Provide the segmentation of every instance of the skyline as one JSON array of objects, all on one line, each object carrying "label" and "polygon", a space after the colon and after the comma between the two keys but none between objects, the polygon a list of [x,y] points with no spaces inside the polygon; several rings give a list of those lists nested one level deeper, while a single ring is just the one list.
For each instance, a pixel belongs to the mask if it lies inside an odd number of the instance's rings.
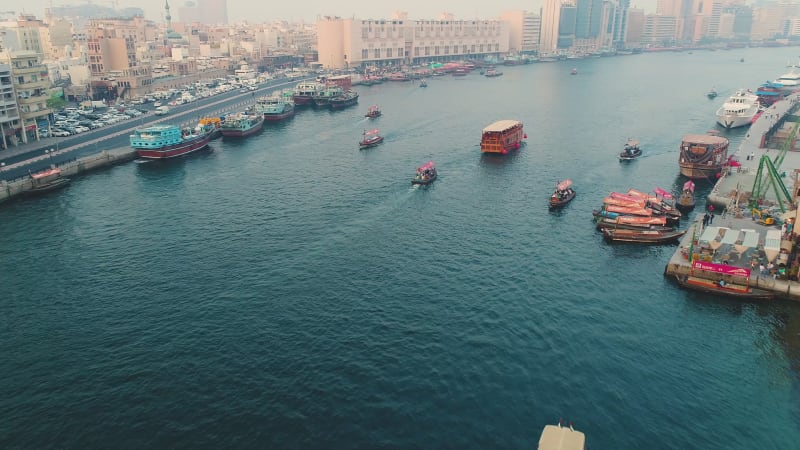
[{"label": "skyline", "polygon": [[[542,0],[505,0],[497,4],[481,2],[473,4],[452,0],[444,0],[434,3],[421,0],[407,0],[396,8],[386,3],[377,3],[366,0],[350,0],[339,2],[334,6],[320,0],[312,0],[298,4],[290,2],[280,2],[260,11],[253,11],[249,3],[232,1],[228,1],[228,15],[230,23],[246,20],[251,23],[267,22],[277,20],[315,22],[318,16],[355,17],[361,19],[390,19],[395,11],[407,11],[409,19],[435,19],[443,12],[453,13],[456,19],[493,18],[508,10],[526,10],[537,13],[542,6]],[[159,22],[164,20],[164,0],[117,0],[118,8],[139,7],[143,9],[147,19]],[[25,7],[15,11],[16,14],[25,13],[43,17],[45,8],[50,6],[75,5],[82,4],[87,2],[63,2],[48,0],[30,0]],[[638,0],[630,3],[632,8],[643,8],[648,14],[655,11],[655,0]],[[173,21],[180,22],[179,8],[184,5],[185,0],[172,0],[170,4]],[[105,6],[111,6],[115,0],[95,0],[88,2]]]}]

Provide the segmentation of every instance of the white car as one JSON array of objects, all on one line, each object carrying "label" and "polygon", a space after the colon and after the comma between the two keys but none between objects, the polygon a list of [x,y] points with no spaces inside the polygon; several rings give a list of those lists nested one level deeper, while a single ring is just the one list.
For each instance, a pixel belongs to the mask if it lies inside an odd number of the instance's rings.
[{"label": "white car", "polygon": [[63,130],[59,129],[53,129],[51,132],[52,136],[57,137],[67,137],[71,135],[68,131]]}]

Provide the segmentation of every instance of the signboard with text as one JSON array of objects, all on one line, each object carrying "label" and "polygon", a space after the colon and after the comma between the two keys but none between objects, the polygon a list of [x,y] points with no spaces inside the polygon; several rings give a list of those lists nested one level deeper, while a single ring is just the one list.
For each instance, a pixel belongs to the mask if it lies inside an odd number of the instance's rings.
[{"label": "signboard with text", "polygon": [[692,264],[692,268],[696,270],[703,270],[703,271],[719,273],[724,275],[728,275],[744,277],[750,278],[750,269],[727,265],[695,260]]}]

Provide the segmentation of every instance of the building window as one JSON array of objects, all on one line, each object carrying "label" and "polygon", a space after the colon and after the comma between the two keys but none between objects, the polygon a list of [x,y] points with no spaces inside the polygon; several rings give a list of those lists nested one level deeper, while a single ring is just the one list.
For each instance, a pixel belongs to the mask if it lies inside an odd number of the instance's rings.
[{"label": "building window", "polygon": [[393,54],[392,48],[388,48],[387,50],[386,48],[386,57],[388,58],[392,58],[392,54]]},{"label": "building window", "polygon": [[368,49],[362,49],[362,56],[361,54],[362,60],[364,60],[368,59]]},{"label": "building window", "polygon": [[374,49],[374,58],[376,59],[380,59],[381,57],[381,53],[379,47],[378,49]]},{"label": "building window", "polygon": [[397,56],[401,58],[404,56],[404,49],[402,48],[398,48],[397,51]]}]

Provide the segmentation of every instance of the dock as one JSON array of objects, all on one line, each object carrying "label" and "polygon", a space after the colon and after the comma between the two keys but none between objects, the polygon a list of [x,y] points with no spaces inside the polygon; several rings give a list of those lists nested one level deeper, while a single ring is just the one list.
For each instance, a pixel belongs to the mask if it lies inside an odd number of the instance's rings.
[{"label": "dock", "polygon": [[[795,93],[769,107],[751,126],[749,132],[737,151],[732,154],[741,165],[726,167],[707,199],[708,205],[713,205],[715,216],[713,222],[704,226],[702,215],[696,218],[665,267],[664,276],[684,275],[705,278],[712,282],[723,280],[730,283],[732,279],[724,273],[749,273],[747,280],[749,287],[774,292],[777,298],[800,301],[798,238],[793,226],[798,221],[796,203],[799,186],[795,186],[794,177],[800,167],[800,151],[794,150],[792,131],[800,120],[794,115],[800,106],[800,93]],[[790,193],[793,204],[780,199],[774,190],[765,191],[757,209],[750,209],[749,205],[756,181],[761,157],[765,155],[774,160],[780,153],[780,148],[786,148],[781,167],[777,168],[782,181]],[[764,220],[760,211],[767,209],[775,211],[781,208],[787,212],[774,215],[771,222]],[[697,261],[707,263],[719,272],[696,270]]]}]

